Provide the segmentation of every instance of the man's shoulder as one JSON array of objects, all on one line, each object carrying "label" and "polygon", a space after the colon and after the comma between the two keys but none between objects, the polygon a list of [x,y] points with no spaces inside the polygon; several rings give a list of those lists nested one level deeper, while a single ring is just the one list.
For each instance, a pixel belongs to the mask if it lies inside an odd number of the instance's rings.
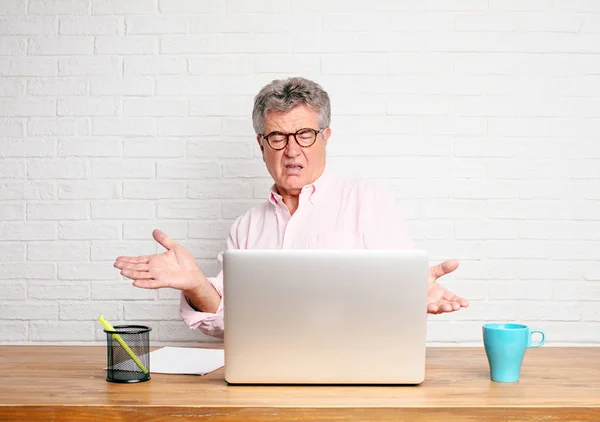
[{"label": "man's shoulder", "polygon": [[373,179],[360,177],[348,177],[336,176],[335,180],[338,187],[347,194],[356,194],[362,196],[367,196],[390,195],[391,191],[389,187],[381,181]]}]

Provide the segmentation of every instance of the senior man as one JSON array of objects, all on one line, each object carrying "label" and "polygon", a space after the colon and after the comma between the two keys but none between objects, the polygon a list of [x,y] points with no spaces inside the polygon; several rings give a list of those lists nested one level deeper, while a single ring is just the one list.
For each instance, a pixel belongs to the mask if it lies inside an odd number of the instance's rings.
[{"label": "senior man", "polygon": [[[262,88],[255,98],[252,116],[256,139],[261,149],[264,161],[274,183],[266,201],[242,214],[233,223],[227,241],[227,249],[281,249],[300,248],[353,249],[409,249],[413,247],[405,223],[396,208],[394,198],[385,187],[372,181],[343,179],[326,170],[326,148],[331,135],[329,95],[316,83],[303,78],[291,78],[284,80],[275,80]],[[114,265],[126,277],[134,280],[133,285],[142,288],[174,288],[182,291],[180,315],[190,328],[197,328],[209,335],[222,338],[224,330],[223,311],[223,270],[215,277],[206,277],[188,250],[159,230],[152,233],[155,240],[165,248],[167,252],[150,256],[118,257]],[[447,290],[437,283],[438,278],[458,268],[458,260],[449,260],[430,268],[427,312],[433,314],[455,311],[468,306],[468,301]]]}]

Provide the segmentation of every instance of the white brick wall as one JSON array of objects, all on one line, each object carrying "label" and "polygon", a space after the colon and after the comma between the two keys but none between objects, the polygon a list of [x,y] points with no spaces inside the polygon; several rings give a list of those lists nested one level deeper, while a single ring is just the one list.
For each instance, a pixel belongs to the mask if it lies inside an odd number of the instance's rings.
[{"label": "white brick wall", "polygon": [[472,307],[459,313],[429,317],[429,344],[480,345],[483,321],[520,321],[546,330],[549,344],[600,344],[600,2],[565,0],[437,0],[433,1],[211,0],[1,0],[0,9],[0,343],[103,343],[103,334],[95,319],[102,312],[115,323],[145,323],[153,326],[152,341],[164,343],[213,341],[179,322],[177,292],[135,289],[111,265],[118,254],[145,254],[163,250],[151,240],[151,230],[157,226],[185,244],[210,276],[216,271],[216,255],[223,246],[233,218],[262,200],[271,182],[256,147],[250,119],[253,97],[261,86],[275,78],[302,75],[319,81],[332,97],[333,116],[328,165],[342,174],[375,178],[391,186],[418,246],[429,250],[433,262],[454,257],[462,260],[459,270],[445,280],[448,287],[471,299]]}]

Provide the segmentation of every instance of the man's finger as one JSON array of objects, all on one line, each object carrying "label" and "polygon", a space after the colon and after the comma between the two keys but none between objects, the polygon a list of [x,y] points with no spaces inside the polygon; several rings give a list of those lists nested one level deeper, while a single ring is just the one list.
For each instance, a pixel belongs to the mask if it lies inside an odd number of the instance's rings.
[{"label": "man's finger", "polygon": [[126,256],[120,256],[116,258],[116,262],[140,263],[147,263],[149,260],[150,256],[132,256],[134,257]]},{"label": "man's finger", "polygon": [[445,275],[454,271],[459,265],[459,260],[448,260],[430,268],[430,275],[437,279]]},{"label": "man's finger", "polygon": [[122,270],[130,270],[147,272],[149,267],[147,263],[138,264],[118,261],[114,263],[114,267],[115,267]]},{"label": "man's finger", "polygon": [[131,270],[127,269],[123,269],[120,273],[125,277],[132,279],[151,279],[152,277],[149,272]]},{"label": "man's finger", "polygon": [[177,243],[166,234],[163,232],[157,229],[155,229],[152,234],[155,240],[165,248],[165,249],[170,250],[174,248],[177,244]]},{"label": "man's finger", "polygon": [[152,279],[137,279],[132,283],[134,287],[149,289],[155,289],[165,287],[169,287],[160,283],[156,280],[151,278]]}]

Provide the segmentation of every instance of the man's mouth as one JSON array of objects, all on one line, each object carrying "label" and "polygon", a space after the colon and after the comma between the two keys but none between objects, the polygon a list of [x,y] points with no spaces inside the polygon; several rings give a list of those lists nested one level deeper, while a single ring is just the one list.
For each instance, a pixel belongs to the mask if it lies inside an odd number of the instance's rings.
[{"label": "man's mouth", "polygon": [[299,164],[287,164],[284,166],[286,173],[291,174],[295,174],[300,172],[303,168],[303,166]]}]

